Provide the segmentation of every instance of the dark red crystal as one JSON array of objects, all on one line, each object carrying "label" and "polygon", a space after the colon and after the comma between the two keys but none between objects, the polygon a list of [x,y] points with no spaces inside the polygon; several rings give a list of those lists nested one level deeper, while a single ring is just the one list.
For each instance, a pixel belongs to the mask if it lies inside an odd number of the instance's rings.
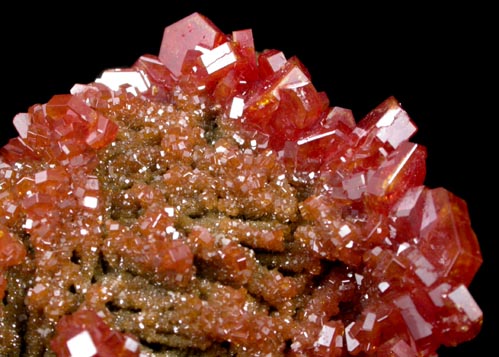
[{"label": "dark red crystal", "polygon": [[76,355],[83,356],[116,357],[135,357],[139,356],[139,342],[132,336],[111,330],[107,324],[95,312],[88,310],[81,310],[70,315],[62,317],[58,323],[56,330],[56,336],[52,339],[51,344],[53,350],[58,357],[71,357]]}]

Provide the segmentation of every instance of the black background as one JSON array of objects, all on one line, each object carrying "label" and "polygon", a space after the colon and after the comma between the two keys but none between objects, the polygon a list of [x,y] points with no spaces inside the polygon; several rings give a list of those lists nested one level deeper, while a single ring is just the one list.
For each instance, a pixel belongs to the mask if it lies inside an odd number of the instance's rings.
[{"label": "black background", "polygon": [[257,50],[272,48],[282,50],[287,57],[297,56],[309,70],[316,89],[327,92],[331,105],[350,108],[358,120],[390,95],[395,96],[420,129],[412,140],[428,148],[426,185],[430,187],[442,186],[467,201],[473,225],[483,251],[484,262],[470,287],[471,292],[484,312],[484,325],[478,337],[453,349],[441,349],[439,356],[486,356],[498,337],[498,311],[494,290],[499,280],[496,260],[497,234],[495,214],[497,210],[497,177],[494,171],[498,164],[496,139],[497,101],[492,94],[497,92],[497,77],[492,54],[497,41],[493,34],[492,10],[483,6],[478,2],[441,8],[420,2],[395,5],[363,4],[351,1],[347,5],[308,0],[294,4],[288,1],[258,1],[218,3],[211,1],[164,1],[156,3],[145,1],[135,3],[113,2],[105,3],[73,2],[60,5],[13,3],[9,11],[1,11],[0,31],[1,61],[0,93],[1,146],[16,134],[11,121],[16,113],[26,111],[31,104],[47,102],[53,94],[68,93],[73,84],[92,82],[104,68],[129,67],[142,53],[158,54],[164,27],[196,11],[206,15],[225,33],[248,28],[252,28]]}]

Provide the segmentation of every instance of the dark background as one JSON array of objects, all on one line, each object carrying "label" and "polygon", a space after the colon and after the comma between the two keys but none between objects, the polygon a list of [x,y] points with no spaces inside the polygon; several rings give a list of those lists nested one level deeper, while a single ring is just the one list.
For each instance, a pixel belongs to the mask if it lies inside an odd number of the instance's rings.
[{"label": "dark background", "polygon": [[498,163],[495,126],[497,121],[497,99],[491,95],[497,91],[497,77],[492,54],[498,40],[493,35],[492,10],[483,6],[478,2],[442,8],[420,2],[400,5],[364,5],[354,1],[346,5],[309,0],[297,3],[270,1],[230,2],[222,5],[213,1],[165,1],[154,3],[144,1],[135,3],[109,2],[105,5],[79,1],[56,6],[13,3],[9,11],[1,11],[0,31],[1,61],[0,93],[1,147],[16,134],[11,122],[16,113],[26,111],[31,104],[47,102],[53,94],[68,93],[73,84],[92,82],[104,68],[129,67],[142,53],[158,54],[164,27],[196,11],[206,15],[225,33],[248,28],[252,28],[257,50],[273,48],[283,51],[286,56],[297,56],[309,70],[316,89],[327,92],[332,106],[339,106],[351,109],[358,120],[390,95],[396,96],[419,129],[412,141],[425,145],[428,151],[426,184],[430,187],[442,186],[467,201],[473,225],[483,251],[484,263],[470,287],[471,292],[484,312],[484,324],[479,337],[456,348],[440,350],[440,356],[486,356],[498,337],[498,311],[494,290],[499,280],[496,260],[498,232],[491,226],[499,220],[492,218],[496,211],[498,178],[493,172]]}]

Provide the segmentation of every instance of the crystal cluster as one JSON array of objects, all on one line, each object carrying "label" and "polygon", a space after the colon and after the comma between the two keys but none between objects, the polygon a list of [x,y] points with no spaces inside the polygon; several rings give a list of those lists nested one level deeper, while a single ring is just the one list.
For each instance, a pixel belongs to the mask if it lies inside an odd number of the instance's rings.
[{"label": "crystal cluster", "polygon": [[377,356],[384,357],[436,356],[440,345],[453,346],[476,337],[482,325],[482,312],[467,288],[482,263],[480,248],[471,225],[465,201],[445,189],[424,186],[426,148],[409,140],[418,129],[395,98],[389,97],[357,123],[349,109],[331,106],[325,93],[316,90],[303,63],[276,50],[255,51],[251,29],[225,34],[201,14],[195,13],[165,28],[159,56],[144,54],[129,68],[106,70],[91,84],[76,84],[68,94],[54,95],[47,103],[33,105],[27,112],[16,115],[13,122],[19,134],[1,149],[0,164],[0,339],[0,354],[41,355],[49,350],[59,356],[153,356],[160,353],[187,353],[199,355]]}]

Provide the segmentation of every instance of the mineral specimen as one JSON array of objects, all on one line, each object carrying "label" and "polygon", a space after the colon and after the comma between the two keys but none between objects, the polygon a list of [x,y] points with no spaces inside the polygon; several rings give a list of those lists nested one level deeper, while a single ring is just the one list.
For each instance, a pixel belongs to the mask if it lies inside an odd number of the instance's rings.
[{"label": "mineral specimen", "polygon": [[250,29],[224,34],[206,17],[196,12],[165,28],[159,56],[144,54],[129,68],[106,70],[91,84],[76,84],[68,94],[54,95],[46,104],[35,104],[12,120],[19,134],[0,150],[0,355],[113,356],[203,355],[208,356],[373,356],[386,357],[435,356],[440,346],[453,346],[476,337],[482,326],[482,312],[467,288],[483,261],[464,201],[445,189],[424,186],[426,148],[410,141],[417,128],[395,97],[389,97],[357,123],[349,109],[330,106],[327,95],[315,88],[303,63],[277,50],[256,51]]}]

